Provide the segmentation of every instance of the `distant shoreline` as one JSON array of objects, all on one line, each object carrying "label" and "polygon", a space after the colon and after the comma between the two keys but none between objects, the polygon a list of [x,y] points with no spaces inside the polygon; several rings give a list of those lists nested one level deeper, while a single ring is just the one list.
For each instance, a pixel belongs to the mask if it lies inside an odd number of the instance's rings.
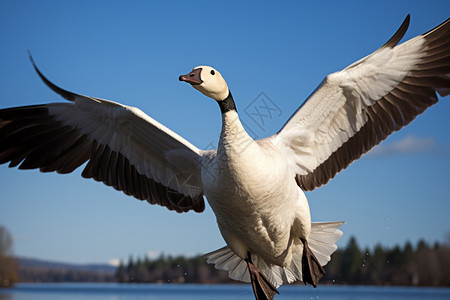
[{"label": "distant shoreline", "polygon": [[[427,245],[424,241],[420,241],[415,247],[408,243],[401,247],[384,248],[380,245],[371,250],[367,249],[361,250],[358,246],[355,238],[351,238],[347,246],[339,248],[332,256],[332,261],[325,266],[327,275],[320,281],[320,285],[379,286],[418,287],[450,287],[450,246],[436,243],[432,246]],[[166,284],[241,284],[229,278],[226,272],[215,269],[213,265],[207,264],[202,256],[185,257],[179,256],[162,255],[156,259],[144,258],[130,258],[126,265],[123,261],[118,267],[105,264],[88,264],[84,265],[56,262],[27,258],[16,258],[18,269],[18,283],[127,283],[136,284],[143,283]],[[302,281],[293,284],[303,285]]]}]

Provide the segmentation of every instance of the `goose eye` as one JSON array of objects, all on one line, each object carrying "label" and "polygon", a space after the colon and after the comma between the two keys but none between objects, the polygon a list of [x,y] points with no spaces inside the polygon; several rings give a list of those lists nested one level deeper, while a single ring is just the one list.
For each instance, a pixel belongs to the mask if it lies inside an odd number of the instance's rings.
[{"label": "goose eye", "polygon": [[210,73],[211,75],[215,75],[215,71],[213,70],[211,70]]}]

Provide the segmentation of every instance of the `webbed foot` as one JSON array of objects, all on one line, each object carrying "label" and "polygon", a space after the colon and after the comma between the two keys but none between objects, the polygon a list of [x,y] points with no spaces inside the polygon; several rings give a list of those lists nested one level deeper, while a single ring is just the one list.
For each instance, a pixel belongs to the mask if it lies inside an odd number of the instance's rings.
[{"label": "webbed foot", "polygon": [[325,271],[319,262],[310,249],[306,240],[304,239],[300,239],[303,243],[302,269],[303,276],[303,280],[304,284],[309,283],[315,287],[316,287],[321,277],[325,276]]},{"label": "webbed foot", "polygon": [[275,286],[270,282],[267,278],[252,262],[250,253],[248,253],[247,263],[250,275],[251,281],[252,286],[255,297],[256,300],[272,300],[275,295],[279,293]]}]

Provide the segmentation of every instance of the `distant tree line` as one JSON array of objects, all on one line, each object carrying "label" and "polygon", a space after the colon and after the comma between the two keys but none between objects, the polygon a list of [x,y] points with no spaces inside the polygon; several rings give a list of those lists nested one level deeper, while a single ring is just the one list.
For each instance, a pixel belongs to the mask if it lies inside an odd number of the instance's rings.
[{"label": "distant tree line", "polygon": [[198,256],[188,258],[183,256],[174,257],[161,255],[159,258],[152,260],[148,258],[142,259],[140,258],[134,259],[130,257],[127,265],[120,263],[116,275],[117,282],[144,283],[231,283],[235,282],[228,278],[227,272],[219,271],[215,269],[213,265],[207,264],[204,257]]},{"label": "distant tree line", "polygon": [[350,284],[376,285],[433,286],[450,286],[450,244],[444,245],[436,243],[432,246],[427,245],[423,240],[419,241],[415,248],[408,242],[402,247],[397,246],[390,248],[385,248],[380,245],[375,246],[373,250],[366,249],[362,250],[359,248],[355,238],[353,236],[347,244],[346,248],[337,250],[332,256],[332,260],[326,267],[327,275],[326,279],[337,283]]},{"label": "distant tree line", "polygon": [[86,270],[74,270],[53,268],[33,267],[19,267],[19,276],[20,282],[40,282],[38,283],[47,282],[110,282],[114,282],[115,278],[113,274],[110,274],[101,272],[97,272]]},{"label": "distant tree line", "polygon": [[[411,243],[407,243],[402,247],[398,246],[392,247],[375,246],[372,250],[359,248],[355,238],[351,237],[347,245],[337,250],[332,256],[332,260],[325,268],[327,274],[320,283],[367,285],[388,285],[441,286],[450,287],[450,234],[446,244],[436,243],[432,246],[421,240],[414,247]],[[116,281],[120,282],[147,283],[236,283],[228,277],[227,272],[216,270],[213,265],[207,264],[204,257],[200,256],[190,257],[179,256],[175,257],[162,255],[155,259],[130,257],[127,263],[121,263],[115,273],[84,268],[56,267],[21,264],[13,257],[12,248],[12,238],[5,227],[0,226],[0,287],[8,287],[18,281],[25,282],[109,282]]]},{"label": "distant tree line", "polygon": [[[419,242],[415,248],[409,242],[402,247],[397,246],[389,248],[376,245],[373,250],[365,249],[361,250],[353,236],[344,248],[337,250],[332,256],[332,260],[325,268],[327,274],[320,283],[375,285],[450,286],[450,246],[437,243],[432,247],[423,241]],[[121,263],[117,270],[116,277],[118,282],[149,283],[236,283],[227,277],[227,272],[216,270],[213,265],[206,264],[205,258],[199,256],[188,258],[181,256],[175,257],[163,255],[155,259],[130,257],[127,264]]]}]

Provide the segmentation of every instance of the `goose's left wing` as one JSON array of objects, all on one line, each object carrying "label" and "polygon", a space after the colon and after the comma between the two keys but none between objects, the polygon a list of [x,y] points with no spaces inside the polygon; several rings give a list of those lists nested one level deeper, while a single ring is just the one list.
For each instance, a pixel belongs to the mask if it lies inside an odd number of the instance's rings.
[{"label": "goose's left wing", "polygon": [[450,19],[423,35],[418,36],[402,44],[397,45],[406,31],[409,24],[409,14],[400,28],[385,45],[372,54],[358,61],[341,71],[328,75],[320,85],[275,136],[272,140],[285,154],[296,175],[297,182],[302,189],[308,191],[325,184],[339,172],[383,140],[393,132],[398,130],[409,123],[416,117],[438,101],[436,91],[442,96],[450,94]]},{"label": "goose's left wing", "polygon": [[5,109],[0,110],[0,164],[10,162],[10,167],[17,166],[22,169],[31,169],[38,168],[44,172],[69,173],[88,161],[82,176],[100,181],[138,199],[161,205],[178,212],[186,212],[190,210],[201,212],[205,209],[200,171],[200,162],[201,154],[199,149],[175,133],[136,108],[110,101],[76,94],[59,88],[44,77],[33,63],[34,67],[44,82],[53,90],[71,102],[67,103],[54,103]]}]

